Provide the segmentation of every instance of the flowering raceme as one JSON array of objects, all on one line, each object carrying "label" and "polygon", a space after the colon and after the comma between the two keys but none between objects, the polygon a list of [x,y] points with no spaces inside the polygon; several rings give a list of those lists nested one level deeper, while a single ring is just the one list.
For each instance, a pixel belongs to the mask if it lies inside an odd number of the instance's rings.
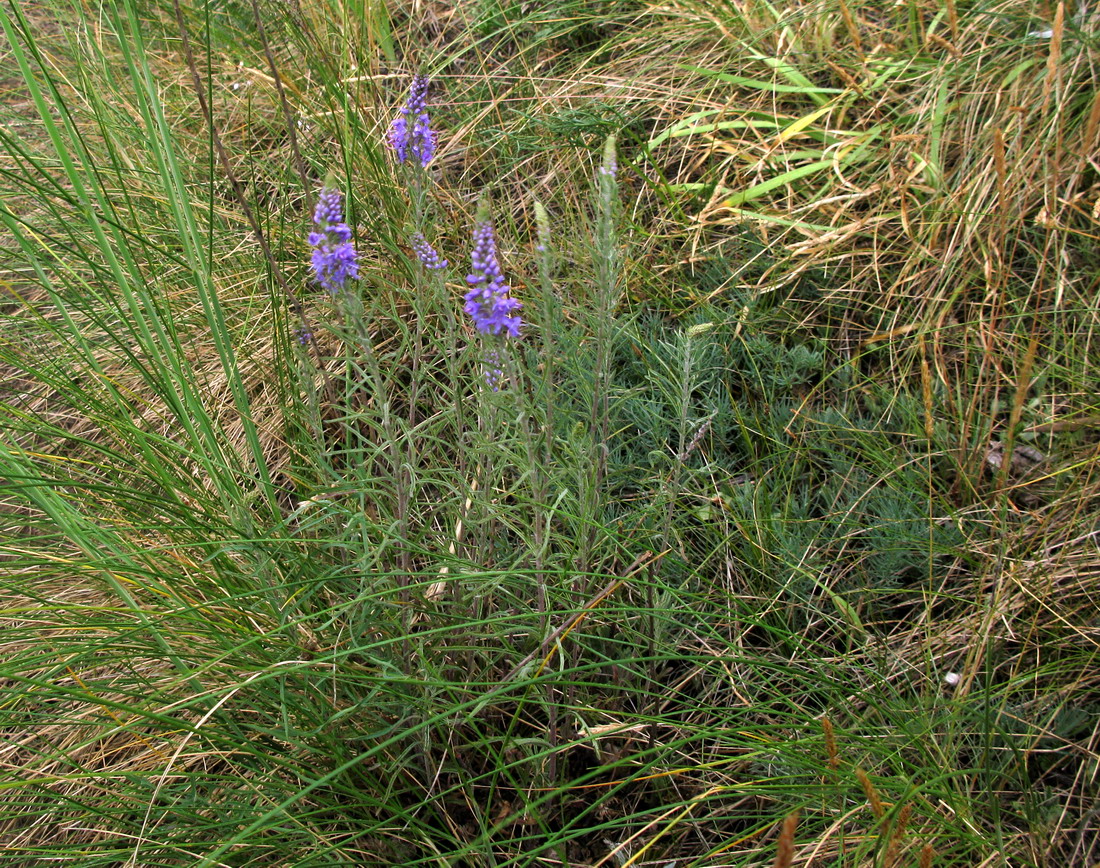
[{"label": "flowering raceme", "polygon": [[342,195],[335,189],[326,187],[321,191],[313,216],[315,228],[307,237],[313,249],[311,264],[316,282],[333,294],[342,289],[347,280],[359,278],[357,254],[351,239],[351,229],[343,220]]},{"label": "flowering raceme", "polygon": [[467,283],[472,287],[465,295],[465,311],[471,316],[478,331],[487,334],[499,335],[505,330],[511,337],[518,337],[522,321],[515,313],[522,304],[508,295],[510,287],[505,282],[497,259],[495,237],[491,222],[486,218],[479,218],[473,236],[474,245],[471,255],[472,273],[467,276]]},{"label": "flowering raceme", "polygon": [[600,175],[607,176],[613,179],[617,176],[618,167],[616,151],[616,140],[613,134],[606,137],[604,149],[602,163],[598,170]]},{"label": "flowering raceme", "polygon": [[[430,121],[426,103],[429,81],[426,76],[418,74],[414,77],[406,103],[399,111],[398,117],[393,121],[388,134],[388,142],[395,152],[399,162],[405,162],[410,154],[419,161],[422,167],[427,167],[434,154],[435,144],[435,134],[430,127]],[[409,118],[414,118],[411,130],[409,124]]]},{"label": "flowering raceme", "polygon": [[414,251],[418,259],[424,267],[430,270],[440,270],[447,267],[449,261],[441,258],[439,254],[427,241],[422,233],[417,232],[412,235],[411,240]]}]

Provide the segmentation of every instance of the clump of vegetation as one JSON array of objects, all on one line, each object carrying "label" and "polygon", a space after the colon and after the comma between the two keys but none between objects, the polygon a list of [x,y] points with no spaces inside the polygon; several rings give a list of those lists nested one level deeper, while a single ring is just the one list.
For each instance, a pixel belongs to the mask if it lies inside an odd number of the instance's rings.
[{"label": "clump of vegetation", "polygon": [[590,2],[543,10],[486,0],[409,7],[110,4],[100,10],[54,1],[0,6],[4,238],[0,245],[0,560],[4,564],[0,752],[9,781],[0,798],[0,840],[10,865],[867,865],[1088,865],[1100,858],[1100,826],[1091,794],[1098,753],[1096,274],[1096,42],[1087,8],[918,1],[886,9],[834,0],[786,5]]}]

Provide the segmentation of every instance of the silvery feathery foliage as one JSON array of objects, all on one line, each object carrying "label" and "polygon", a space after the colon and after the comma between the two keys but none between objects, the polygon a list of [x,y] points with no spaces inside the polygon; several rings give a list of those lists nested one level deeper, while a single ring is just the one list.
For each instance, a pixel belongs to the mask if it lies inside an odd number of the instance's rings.
[{"label": "silvery feathery foliage", "polygon": [[497,258],[495,236],[491,222],[487,218],[479,216],[473,235],[473,249],[471,255],[472,272],[467,276],[467,283],[472,287],[465,295],[465,311],[471,316],[478,331],[487,334],[498,335],[506,331],[510,337],[519,337],[522,320],[515,312],[521,307],[521,303],[508,295],[510,287],[506,284]]},{"label": "silvery feathery foliage", "polygon": [[343,220],[342,194],[335,189],[327,187],[321,191],[313,216],[315,228],[307,238],[314,249],[310,260],[316,282],[333,294],[342,289],[348,279],[357,279],[359,275],[356,249],[351,241],[351,229]]},{"label": "silvery feathery foliage", "polygon": [[[435,134],[430,127],[430,119],[427,110],[427,90],[430,82],[426,76],[418,74],[414,77],[407,101],[391,125],[388,135],[388,142],[395,152],[399,162],[405,162],[410,155],[419,161],[422,167],[427,167],[434,154],[435,144]],[[413,118],[411,128],[409,118]]]}]

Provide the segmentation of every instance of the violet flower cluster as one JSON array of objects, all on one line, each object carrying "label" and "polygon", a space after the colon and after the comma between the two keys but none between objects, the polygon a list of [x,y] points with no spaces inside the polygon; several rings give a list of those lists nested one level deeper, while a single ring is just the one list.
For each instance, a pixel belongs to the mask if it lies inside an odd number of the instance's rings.
[{"label": "violet flower cluster", "polygon": [[343,288],[347,280],[359,278],[357,254],[351,239],[351,229],[343,220],[342,194],[335,189],[327,187],[321,191],[313,216],[315,228],[307,237],[313,249],[311,264],[316,282],[334,295]]},{"label": "violet flower cluster", "polygon": [[[406,103],[392,123],[388,135],[388,142],[395,151],[398,161],[404,163],[410,155],[418,160],[422,167],[427,167],[434,154],[436,136],[430,125],[430,119],[427,110],[427,92],[429,81],[426,76],[419,74],[414,77]],[[414,119],[410,129],[410,118]]]},{"label": "violet flower cluster", "polygon": [[487,219],[478,219],[473,236],[474,246],[471,255],[472,273],[467,276],[467,283],[472,287],[465,295],[465,311],[471,316],[478,331],[487,334],[499,335],[505,330],[510,337],[519,337],[522,320],[515,312],[522,306],[520,302],[508,296],[510,287],[506,284],[497,258],[495,236],[491,222]]},{"label": "violet flower cluster", "polygon": [[412,235],[411,240],[414,251],[418,259],[424,267],[430,270],[440,270],[448,266],[448,260],[442,259],[439,254],[427,241],[422,233],[417,232]]},{"label": "violet flower cluster", "polygon": [[[512,298],[498,261],[494,231],[486,211],[479,211],[474,230],[471,273],[466,277],[470,288],[464,295],[464,310],[472,317],[475,328],[483,334],[519,337],[523,323],[517,312],[522,304]],[[314,269],[318,282],[335,292],[348,276],[358,276],[354,250],[350,245],[350,231],[341,221],[339,193],[325,190],[314,217],[320,229],[309,236],[314,247]],[[412,158],[426,168],[434,155],[436,140],[427,109],[428,77],[419,73],[413,79],[407,99],[389,128],[387,141],[401,164]],[[443,270],[448,264],[418,230],[410,238],[416,258],[428,270]],[[488,378],[496,382],[504,375],[497,356],[490,360]]]}]

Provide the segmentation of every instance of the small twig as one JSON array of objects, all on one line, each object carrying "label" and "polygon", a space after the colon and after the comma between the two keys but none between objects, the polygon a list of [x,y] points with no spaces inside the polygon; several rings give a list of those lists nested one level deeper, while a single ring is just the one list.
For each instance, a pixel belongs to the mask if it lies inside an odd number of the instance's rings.
[{"label": "small twig", "polygon": [[232,168],[220,136],[214,123],[212,112],[207,100],[195,60],[179,0],[173,0],[173,6],[187,65],[192,77],[192,81],[202,116],[206,120],[219,162],[232,188],[234,195],[246,218],[272,273],[302,325],[302,333],[313,349],[316,363],[328,386],[328,373],[323,364],[320,348],[309,322],[305,309],[300,300],[289,285],[268,244],[265,234],[246,198],[242,187]]},{"label": "small twig", "polygon": [[554,630],[543,640],[538,649],[530,653],[502,679],[504,683],[515,678],[521,671],[538,657],[545,657],[539,671],[546,665],[554,651],[547,651],[589,615],[591,611],[615,591],[627,580],[635,575],[655,557],[652,552],[646,551],[637,558],[630,567],[625,576],[616,578],[590,599],[582,609]]},{"label": "small twig", "polygon": [[294,122],[277,67],[266,34],[257,0],[252,0],[252,7],[258,33],[268,65],[271,71],[273,83],[278,96],[290,142],[296,170],[299,176],[303,191],[310,187],[303,157],[298,146]]}]

